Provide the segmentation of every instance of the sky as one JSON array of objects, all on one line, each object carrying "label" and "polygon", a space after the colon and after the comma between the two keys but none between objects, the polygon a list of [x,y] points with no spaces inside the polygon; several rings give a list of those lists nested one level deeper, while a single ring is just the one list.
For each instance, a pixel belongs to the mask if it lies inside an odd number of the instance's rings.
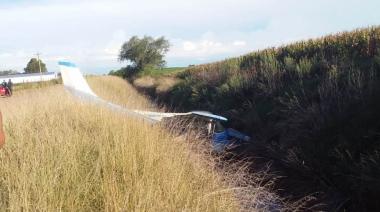
[{"label": "sky", "polygon": [[278,46],[300,40],[319,37],[327,34],[380,24],[380,0],[242,0],[193,0],[189,1],[171,0],[132,0],[107,0],[78,1],[70,0],[63,1],[55,0],[0,0],[0,71],[10,69],[22,72],[28,61],[39,52],[49,71],[58,71],[57,61],[62,60],[69,60],[77,64],[84,73],[103,74],[127,65],[118,61],[118,55],[121,45],[134,35],[158,37],[163,36],[169,40],[171,47],[165,58],[169,67],[212,62],[266,48]]}]

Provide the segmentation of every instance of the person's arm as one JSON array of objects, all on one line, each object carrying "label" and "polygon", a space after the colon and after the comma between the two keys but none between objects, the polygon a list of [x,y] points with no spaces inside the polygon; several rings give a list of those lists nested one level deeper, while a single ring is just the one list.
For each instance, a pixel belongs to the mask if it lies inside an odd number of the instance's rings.
[{"label": "person's arm", "polygon": [[1,111],[0,113],[0,148],[4,145],[5,141],[5,137],[3,129],[2,116]]}]

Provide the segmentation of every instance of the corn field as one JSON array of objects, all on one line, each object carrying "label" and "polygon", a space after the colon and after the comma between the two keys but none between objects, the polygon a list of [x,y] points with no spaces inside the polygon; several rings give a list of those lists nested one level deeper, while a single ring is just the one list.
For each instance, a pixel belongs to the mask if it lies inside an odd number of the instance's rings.
[{"label": "corn field", "polygon": [[302,41],[276,48],[270,48],[218,62],[190,67],[176,76],[183,80],[159,99],[167,105],[175,106],[181,110],[200,109],[222,114],[230,118],[233,126],[255,136],[257,141],[263,143],[271,150],[268,154],[282,162],[290,170],[296,170],[313,179],[319,185],[327,189],[336,189],[342,196],[340,209],[348,207],[360,210],[380,210],[380,205],[377,200],[380,195],[380,144],[380,27],[370,27],[326,36],[321,38]]}]

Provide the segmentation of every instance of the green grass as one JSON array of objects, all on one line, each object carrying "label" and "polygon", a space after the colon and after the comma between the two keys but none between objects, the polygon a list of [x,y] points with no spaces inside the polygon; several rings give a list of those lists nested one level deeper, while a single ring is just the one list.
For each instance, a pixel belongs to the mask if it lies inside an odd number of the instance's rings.
[{"label": "green grass", "polygon": [[144,70],[138,74],[138,77],[149,76],[155,77],[164,76],[173,76],[184,71],[187,68],[185,67],[167,67],[169,68],[153,69],[149,69],[149,68]]}]

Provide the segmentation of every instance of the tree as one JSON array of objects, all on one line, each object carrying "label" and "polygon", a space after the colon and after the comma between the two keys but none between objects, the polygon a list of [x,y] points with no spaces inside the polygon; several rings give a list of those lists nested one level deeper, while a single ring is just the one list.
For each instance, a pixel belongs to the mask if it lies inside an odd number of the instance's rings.
[{"label": "tree", "polygon": [[131,64],[124,69],[135,73],[143,70],[148,67],[164,67],[166,62],[163,58],[169,49],[170,46],[169,41],[162,37],[155,39],[149,36],[145,36],[141,39],[134,35],[129,41],[124,43],[121,48],[119,55],[119,61],[129,61]]},{"label": "tree", "polygon": [[36,58],[32,58],[28,63],[26,68],[24,68],[24,71],[27,73],[39,73],[40,71],[40,67],[38,66],[41,66],[41,72],[47,72],[46,65],[40,60],[39,62]]}]

